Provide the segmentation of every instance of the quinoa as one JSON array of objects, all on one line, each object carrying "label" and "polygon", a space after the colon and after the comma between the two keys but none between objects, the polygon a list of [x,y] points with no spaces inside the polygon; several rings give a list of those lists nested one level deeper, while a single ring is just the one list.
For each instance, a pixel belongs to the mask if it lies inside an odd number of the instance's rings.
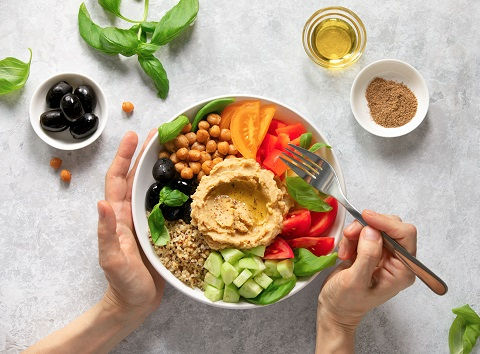
[{"label": "quinoa", "polygon": [[[170,240],[166,246],[154,246],[154,250],[159,257],[163,265],[176,277],[190,287],[194,287],[203,288],[203,281],[206,271],[203,267],[205,261],[210,253],[210,249],[204,240],[197,228],[190,224],[186,224],[183,220],[166,222],[166,226],[170,234]],[[151,237],[149,241],[153,244]]]}]

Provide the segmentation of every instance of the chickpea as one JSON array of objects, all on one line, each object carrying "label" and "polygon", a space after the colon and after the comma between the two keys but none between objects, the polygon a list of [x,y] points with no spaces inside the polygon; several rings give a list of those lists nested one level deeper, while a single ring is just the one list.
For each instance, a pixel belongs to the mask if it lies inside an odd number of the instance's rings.
[{"label": "chickpea", "polygon": [[220,133],[220,140],[225,141],[230,141],[231,139],[231,133],[230,129],[222,129]]},{"label": "chickpea", "polygon": [[218,157],[212,160],[213,164],[213,166],[214,166],[223,161],[223,158],[222,157]]},{"label": "chickpea", "polygon": [[229,146],[228,154],[232,155],[236,155],[238,152],[237,147],[236,149],[235,145],[231,144]]},{"label": "chickpea", "polygon": [[197,132],[197,142],[202,143],[202,144],[207,142],[209,139],[209,133],[204,129],[199,129]]},{"label": "chickpea", "polygon": [[181,170],[180,174],[183,179],[192,179],[194,174],[193,173],[192,169],[190,167],[186,167]]},{"label": "chickpea", "polygon": [[197,181],[200,182],[201,178],[206,175],[205,174],[203,171],[200,171],[197,175]]},{"label": "chickpea", "polygon": [[185,135],[181,134],[175,138],[175,147],[178,149],[185,147],[183,148],[188,148],[189,144],[189,142]]},{"label": "chickpea", "polygon": [[200,162],[202,163],[208,160],[211,160],[212,159],[211,155],[208,152],[202,151],[200,157]]},{"label": "chickpea", "polygon": [[186,134],[185,135],[186,139],[187,138],[189,145],[191,145],[195,143],[196,141],[196,134],[194,132],[190,132]]},{"label": "chickpea", "polygon": [[236,155],[234,155],[230,154],[226,156],[225,159],[229,159],[236,158]]},{"label": "chickpea", "polygon": [[200,160],[201,152],[197,150],[190,150],[188,153],[188,157],[190,161],[196,161]]},{"label": "chickpea", "polygon": [[199,122],[198,127],[199,129],[208,130],[210,128],[210,124],[206,121],[203,121],[203,120]]},{"label": "chickpea", "polygon": [[189,133],[191,131],[192,125],[193,124],[189,123],[183,127],[181,131],[184,134]]},{"label": "chickpea", "polygon": [[175,145],[174,140],[171,140],[167,142],[164,145],[165,149],[169,152],[174,152],[175,150]]},{"label": "chickpea", "polygon": [[170,155],[170,160],[175,164],[179,162],[179,161],[178,157],[177,157],[175,152]]},{"label": "chickpea", "polygon": [[200,162],[191,162],[190,161],[189,166],[192,170],[194,174],[198,174],[201,171],[202,165]]},{"label": "chickpea", "polygon": [[184,147],[177,150],[176,155],[177,156],[179,160],[187,160],[189,155],[189,150],[186,148]]},{"label": "chickpea", "polygon": [[208,160],[202,163],[202,171],[207,175],[209,175],[211,170],[213,166],[213,162],[212,160]]},{"label": "chickpea", "polygon": [[181,173],[182,170],[188,166],[183,162],[179,162],[175,164],[175,168],[178,173]]},{"label": "chickpea", "polygon": [[196,142],[192,145],[191,149],[193,150],[197,150],[201,152],[204,151],[205,151],[206,148],[205,145],[201,144],[197,142]]},{"label": "chickpea", "polygon": [[213,137],[218,138],[220,135],[220,127],[217,125],[213,125],[215,126],[212,126],[209,130],[210,135]]},{"label": "chickpea", "polygon": [[223,155],[227,155],[229,152],[229,146],[228,142],[224,141],[217,143],[217,149],[219,153]]},{"label": "chickpea", "polygon": [[222,157],[222,156],[217,149],[212,155],[212,159],[219,158],[217,157]]},{"label": "chickpea", "polygon": [[213,140],[209,140],[206,145],[206,152],[211,153],[215,152],[217,149],[217,143]]},{"label": "chickpea", "polygon": [[220,124],[221,119],[220,115],[213,113],[212,113],[208,115],[207,118],[208,123],[213,126],[213,125],[217,125]]},{"label": "chickpea", "polygon": [[159,159],[162,158],[168,158],[170,157],[170,153],[166,151],[161,151],[159,154]]}]

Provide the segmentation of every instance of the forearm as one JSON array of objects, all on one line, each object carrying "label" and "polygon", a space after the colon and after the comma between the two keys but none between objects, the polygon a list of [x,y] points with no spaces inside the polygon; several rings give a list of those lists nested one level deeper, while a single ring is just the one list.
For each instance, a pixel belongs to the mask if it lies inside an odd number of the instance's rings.
[{"label": "forearm", "polygon": [[319,301],[317,312],[316,331],[317,329],[316,338],[316,347],[315,354],[328,354],[332,353],[347,354],[354,353],[354,348],[355,330],[349,328],[345,328],[339,325],[322,307],[321,303]]},{"label": "forearm", "polygon": [[65,327],[51,334],[26,350],[25,353],[75,353],[80,351],[84,353],[105,353],[109,351],[118,343],[142,323],[146,316],[145,313],[131,311],[129,312],[121,310],[116,306],[103,299],[90,309]]}]

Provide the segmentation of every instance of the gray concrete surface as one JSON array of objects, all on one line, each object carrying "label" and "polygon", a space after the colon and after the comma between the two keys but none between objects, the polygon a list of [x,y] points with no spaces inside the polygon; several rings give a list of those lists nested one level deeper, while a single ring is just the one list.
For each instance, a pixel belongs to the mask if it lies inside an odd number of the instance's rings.
[{"label": "gray concrete surface", "polygon": [[[358,328],[356,348],[359,353],[446,353],[448,329],[454,317],[450,309],[468,302],[480,311],[479,216],[480,61],[479,57],[480,3],[476,1],[338,1],[357,12],[367,26],[368,40],[365,55],[351,68],[334,74],[314,65],[302,50],[301,33],[305,21],[314,11],[332,2],[203,0],[196,25],[177,40],[158,52],[172,84],[168,100],[157,99],[151,85],[133,58],[108,57],[91,50],[78,35],[76,17],[80,1],[0,1],[0,56],[27,57],[27,47],[33,48],[32,72],[24,90],[0,98],[0,351],[13,354],[66,323],[98,301],[107,285],[97,261],[96,202],[103,196],[103,177],[122,135],[129,129],[137,131],[142,140],[150,128],[158,125],[180,109],[206,97],[232,92],[260,94],[288,103],[310,117],[327,136],[340,158],[351,199],[358,206],[396,214],[419,227],[418,256],[444,278],[451,289],[445,297],[436,297],[420,282],[370,313]],[[314,351],[316,299],[323,279],[318,279],[300,293],[274,306],[253,311],[231,312],[196,303],[168,286],[161,307],[115,349],[117,353],[306,353]],[[430,107],[427,119],[416,131],[404,137],[392,139],[377,138],[364,131],[355,121],[349,107],[349,89],[356,74],[367,64],[381,58],[397,58],[409,62],[425,76],[430,92]],[[28,121],[28,103],[37,85],[48,77],[62,71],[77,71],[92,76],[106,91],[111,113],[103,136],[91,146],[76,152],[55,151],[37,138]],[[74,175],[70,187],[63,186],[48,164],[51,156],[59,156]],[[86,1],[94,21],[106,26],[110,21],[96,1]],[[151,1],[150,19],[155,19],[176,1]],[[136,111],[129,118],[120,109],[122,100],[134,101]],[[128,13],[141,15],[141,2],[124,2]]]}]

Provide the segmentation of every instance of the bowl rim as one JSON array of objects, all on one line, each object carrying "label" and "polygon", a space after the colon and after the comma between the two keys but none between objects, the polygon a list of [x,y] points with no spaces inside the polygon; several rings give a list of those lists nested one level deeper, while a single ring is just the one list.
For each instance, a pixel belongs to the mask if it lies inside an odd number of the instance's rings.
[{"label": "bowl rim", "polygon": [[[418,70],[410,64],[404,61],[397,59],[391,59],[387,58],[378,60],[377,60],[365,66],[356,76],[352,84],[350,91],[350,107],[355,119],[362,128],[374,135],[385,138],[398,137],[408,134],[417,128],[424,120],[427,114],[429,106],[429,92],[428,87],[424,78]],[[419,81],[422,87],[424,88],[426,97],[426,103],[424,111],[417,115],[409,122],[403,126],[391,128],[382,127],[382,131],[373,131],[370,126],[364,123],[362,119],[359,118],[359,114],[354,103],[354,98],[358,96],[357,87],[360,79],[368,69],[383,63],[397,64],[402,65],[409,69]],[[407,126],[410,122],[413,123]]]},{"label": "bowl rim", "polygon": [[[97,140],[103,132],[106,126],[108,119],[108,104],[105,93],[97,82],[89,76],[76,72],[63,72],[48,77],[39,84],[36,88],[30,99],[29,108],[29,118],[32,128],[40,139],[48,145],[57,149],[65,151],[71,151],[83,148],[91,144]],[[102,113],[99,117],[99,124],[96,132],[86,139],[71,143],[60,141],[47,135],[42,129],[41,126],[36,124],[36,122],[39,118],[35,116],[34,111],[36,107],[34,107],[34,100],[39,96],[42,89],[48,81],[54,81],[58,80],[61,81],[66,76],[73,76],[90,82],[94,85],[95,92],[97,96],[97,102],[102,100]]]},{"label": "bowl rim", "polygon": [[[235,303],[212,302],[205,297],[197,297],[183,290],[189,287],[173,275],[161,262],[155,253],[144,252],[148,260],[156,271],[162,276],[163,270],[171,274],[177,281],[171,282],[168,277],[164,278],[170,285],[186,296],[200,302],[214,307],[235,310],[243,310],[259,308],[263,308],[274,304],[284,300],[297,293],[311,283],[322,271],[321,271],[305,279],[308,280],[299,287],[297,283],[290,293],[275,303],[267,305],[260,305],[244,302],[239,304]],[[283,107],[291,111],[312,127],[317,135],[320,136],[328,145],[328,141],[322,133],[315,127],[310,120],[293,108],[274,99],[259,95],[257,94],[226,94],[209,97],[198,101],[181,110],[163,123],[169,122],[188,111],[198,106],[203,105],[215,99],[230,97],[237,99],[257,99],[270,102]],[[157,131],[145,148],[144,152],[139,161],[135,172],[132,190],[132,211],[137,209],[136,200],[138,181],[139,167],[143,165],[145,159],[152,146],[157,143],[158,131]],[[334,151],[331,151],[333,159],[338,167],[337,174],[343,191],[346,196],[345,183],[340,165]],[[340,230],[343,228],[346,217],[346,210],[340,205],[336,216],[341,218],[340,225]],[[138,240],[143,251],[145,246],[152,248],[150,241],[145,237],[137,235]],[[132,213],[132,217],[135,227],[136,221],[136,213]],[[335,249],[337,248],[338,244],[336,244]]]}]

